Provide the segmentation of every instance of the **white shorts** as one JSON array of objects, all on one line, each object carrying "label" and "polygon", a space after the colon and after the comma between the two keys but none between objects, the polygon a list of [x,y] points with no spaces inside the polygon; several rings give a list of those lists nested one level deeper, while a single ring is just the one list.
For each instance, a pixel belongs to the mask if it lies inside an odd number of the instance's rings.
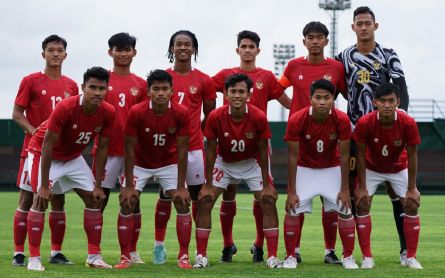
[{"label": "white shorts", "polygon": [[[177,179],[178,171],[177,164],[173,164],[163,167],[154,169],[150,169],[144,168],[138,166],[134,166],[133,174],[135,187],[137,190],[142,192],[147,183],[150,178],[155,178],[157,182],[159,182],[164,194],[169,190],[177,189]],[[125,178],[122,184],[122,188],[126,186]]]},{"label": "white shorts", "polygon": [[187,186],[201,185],[205,183],[204,160],[204,154],[203,150],[196,150],[192,151],[188,151],[188,162],[187,167],[186,182]]},{"label": "white shorts", "polygon": [[107,161],[105,166],[105,170],[103,179],[101,183],[101,187],[104,188],[112,189],[116,187],[116,183],[122,184],[123,177],[124,171],[124,161],[123,157],[119,156],[108,156]]},{"label": "white shorts", "polygon": [[366,169],[366,187],[368,191],[369,196],[374,195],[377,189],[379,184],[383,182],[388,181],[396,194],[400,197],[405,198],[408,187],[408,171],[409,170],[405,169],[397,173],[381,173]]},{"label": "white shorts", "polygon": [[341,188],[341,168],[338,166],[327,168],[320,168],[320,169],[297,166],[296,189],[297,194],[300,200],[300,205],[290,212],[292,216],[301,213],[312,212],[312,206],[313,198],[318,195],[322,197],[325,212],[334,211],[340,212],[341,208],[336,202],[338,194]]},{"label": "white shorts", "polygon": [[[49,173],[50,188],[53,194],[63,194],[75,188],[87,191],[93,191],[95,182],[95,179],[90,168],[83,157],[80,156],[76,158],[68,161],[62,161],[52,160]],[[38,170],[38,175],[36,175],[37,187],[37,192],[41,185],[41,168],[40,159],[35,159],[33,154],[29,153],[28,159],[30,163],[29,168],[30,172],[30,176],[34,177],[34,171]],[[38,167],[35,163],[39,163]]]},{"label": "white shorts", "polygon": [[29,160],[26,156],[26,158],[22,157],[20,162],[20,166],[18,174],[17,185],[20,189],[30,192],[34,192],[33,188],[32,187],[30,179],[29,166]]},{"label": "white shorts", "polygon": [[216,159],[214,168],[213,173],[213,186],[221,188],[227,189],[229,184],[235,184],[242,180],[246,182],[251,191],[261,191],[263,188],[263,182],[262,178],[261,169],[255,159],[249,159],[237,162],[228,163],[223,161],[219,155]]}]

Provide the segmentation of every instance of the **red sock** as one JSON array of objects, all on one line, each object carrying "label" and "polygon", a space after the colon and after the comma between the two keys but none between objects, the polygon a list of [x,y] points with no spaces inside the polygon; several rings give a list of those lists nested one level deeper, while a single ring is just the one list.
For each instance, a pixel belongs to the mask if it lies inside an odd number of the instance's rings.
[{"label": "red sock", "polygon": [[286,251],[287,256],[295,256],[295,250],[297,238],[299,237],[300,229],[300,221],[299,216],[291,216],[286,214],[284,220],[284,239]]},{"label": "red sock", "polygon": [[44,226],[45,213],[32,210],[28,214],[27,223],[28,241],[29,247],[30,257],[40,257],[40,247]]},{"label": "red sock", "polygon": [[369,214],[366,216],[357,216],[356,219],[356,223],[357,233],[359,241],[359,243],[363,256],[368,257],[372,257],[371,248],[370,237],[372,228],[372,224],[370,215]]},{"label": "red sock", "polygon": [[337,234],[338,217],[338,213],[334,211],[332,212],[325,212],[323,207],[322,212],[322,219],[323,229],[324,235],[325,249],[331,250],[335,249]]},{"label": "red sock", "polygon": [[263,214],[261,206],[259,201],[255,200],[253,202],[253,214],[255,219],[256,231],[256,238],[255,243],[254,243],[256,247],[263,248],[264,242],[263,223]]},{"label": "red sock", "polygon": [[236,214],[236,201],[224,201],[224,199],[221,203],[220,212],[220,217],[221,229],[223,237],[224,243],[224,247],[229,247],[234,244],[232,234],[233,224],[234,218]]},{"label": "red sock", "polygon": [[61,251],[62,249],[62,245],[64,238],[66,226],[66,218],[65,211],[50,211],[49,216],[49,223],[51,234],[51,251]]},{"label": "red sock", "polygon": [[134,221],[133,216],[132,214],[128,215],[122,215],[120,212],[118,216],[117,226],[118,238],[121,251],[121,255],[125,256],[126,258],[130,259],[130,246],[132,238],[134,231]]},{"label": "red sock", "polygon": [[141,213],[136,213],[138,214],[133,214],[133,227],[134,227],[130,245],[130,252],[132,252],[136,251],[137,247],[137,243],[139,238],[141,226]]},{"label": "red sock", "polygon": [[405,215],[404,220],[404,233],[406,238],[407,254],[407,258],[414,257],[415,259],[417,249],[420,231],[420,220],[418,214],[417,216],[413,216]]},{"label": "red sock", "polygon": [[208,229],[196,228],[195,232],[196,238],[197,253],[199,256],[199,254],[205,257],[207,256],[206,253],[208,242],[209,237],[211,230],[212,229]]},{"label": "red sock", "polygon": [[84,229],[86,233],[87,237],[88,245],[88,254],[100,254],[100,246],[102,231],[103,219],[103,215],[99,209],[94,209],[84,208]]},{"label": "red sock", "polygon": [[195,223],[196,224],[198,213],[198,201],[193,201],[191,202],[192,206],[192,217]]},{"label": "red sock", "polygon": [[178,259],[180,259],[183,255],[187,255],[188,257],[188,249],[191,237],[192,225],[192,218],[189,212],[186,214],[177,214],[176,223],[176,228],[177,236],[180,248],[178,255]]},{"label": "red sock", "polygon": [[165,239],[167,226],[171,213],[171,200],[158,199],[156,206],[155,219],[155,240],[158,241],[162,241],[162,243]]},{"label": "red sock", "polygon": [[277,257],[278,240],[279,236],[279,229],[277,228],[269,228],[267,229],[263,229],[264,234],[266,238],[268,253],[268,258],[273,257],[271,256]]},{"label": "red sock", "polygon": [[24,244],[26,239],[27,231],[27,221],[28,211],[24,211],[17,209],[14,216],[14,224],[13,228],[14,238],[14,247],[15,252],[24,252]]},{"label": "red sock", "polygon": [[304,222],[305,215],[306,214],[302,213],[299,215],[300,223],[299,228],[300,230],[297,237],[296,244],[296,248],[300,248],[300,244],[302,232],[302,230]]},{"label": "red sock", "polygon": [[339,232],[343,247],[343,255],[345,258],[350,256],[353,254],[355,239],[355,227],[356,225],[354,217],[351,217],[351,219],[346,219],[338,218],[338,224]]}]

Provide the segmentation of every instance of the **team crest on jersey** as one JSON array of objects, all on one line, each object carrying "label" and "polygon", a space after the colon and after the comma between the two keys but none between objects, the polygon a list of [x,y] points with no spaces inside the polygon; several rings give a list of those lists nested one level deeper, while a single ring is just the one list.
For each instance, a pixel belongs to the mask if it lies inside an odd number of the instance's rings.
[{"label": "team crest on jersey", "polygon": [[70,97],[70,93],[67,91],[65,91],[64,94],[65,98],[66,98]]},{"label": "team crest on jersey", "polygon": [[330,133],[328,136],[329,140],[333,140],[337,139],[337,135],[334,131],[334,133]]},{"label": "team crest on jersey", "polygon": [[108,86],[108,91],[112,91],[113,89],[113,87],[112,86]]},{"label": "team crest on jersey", "polygon": [[379,142],[379,139],[378,138],[374,138],[374,142],[377,143]]},{"label": "team crest on jersey", "polygon": [[100,126],[95,128],[95,132],[99,133],[101,131],[102,127]]},{"label": "team crest on jersey", "polygon": [[373,68],[376,70],[380,70],[382,68],[382,64],[378,61],[374,61],[373,64]]},{"label": "team crest on jersey", "polygon": [[131,95],[133,96],[137,96],[139,93],[139,92],[138,88],[134,87],[133,86],[130,90]]},{"label": "team crest on jersey", "polygon": [[148,133],[150,132],[150,128],[145,128],[145,132]]},{"label": "team crest on jersey", "polygon": [[403,144],[402,143],[400,139],[399,140],[395,140],[393,143],[395,147],[399,147]]},{"label": "team crest on jersey", "polygon": [[74,124],[72,127],[72,129],[76,130],[77,128],[77,124]]},{"label": "team crest on jersey", "polygon": [[325,79],[329,81],[333,80],[332,79],[332,76],[328,74],[326,74],[322,77]]},{"label": "team crest on jersey", "polygon": [[166,130],[170,133],[175,133],[177,129],[174,127],[170,128],[169,128]]},{"label": "team crest on jersey", "polygon": [[224,134],[224,137],[228,137],[229,135],[228,131],[227,133],[226,131]]},{"label": "team crest on jersey", "polygon": [[262,81],[258,80],[256,82],[256,88],[260,90],[261,89],[265,86],[264,85]]},{"label": "team crest on jersey", "polygon": [[304,137],[308,140],[310,140],[311,136],[308,134]]},{"label": "team crest on jersey", "polygon": [[191,86],[189,87],[189,91],[192,95],[193,94],[197,93],[198,89],[196,86]]},{"label": "team crest on jersey", "polygon": [[46,93],[46,90],[42,90],[41,93],[42,95],[46,95],[47,91]]},{"label": "team crest on jersey", "polygon": [[254,138],[255,135],[254,132],[247,132],[246,135],[247,138],[250,139]]}]

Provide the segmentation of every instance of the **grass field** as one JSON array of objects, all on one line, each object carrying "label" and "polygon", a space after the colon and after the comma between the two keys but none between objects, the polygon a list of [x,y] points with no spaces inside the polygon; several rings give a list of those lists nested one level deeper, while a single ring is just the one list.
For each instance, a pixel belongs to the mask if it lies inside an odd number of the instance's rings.
[{"label": "grass field", "polygon": [[[104,269],[89,269],[84,266],[86,255],[86,238],[83,228],[83,206],[80,200],[74,193],[66,195],[67,227],[64,245],[64,254],[76,264],[71,266],[59,266],[46,263],[49,256],[49,227],[46,221],[42,244],[42,259],[47,270],[42,273],[28,272],[25,267],[11,267],[11,260],[13,252],[12,229],[13,214],[17,205],[18,192],[1,192],[0,199],[2,214],[0,221],[1,232],[0,244],[5,247],[0,249],[0,277],[116,277],[120,276],[131,277],[145,277],[149,276],[164,277],[220,276],[241,277],[263,276],[286,277],[303,275],[309,277],[350,277],[358,275],[362,277],[445,277],[444,251],[445,247],[445,227],[444,196],[423,196],[421,210],[421,234],[418,252],[418,258],[425,269],[416,271],[401,267],[398,261],[399,244],[393,219],[391,204],[386,196],[375,196],[372,213],[373,219],[372,247],[376,265],[376,269],[346,271],[340,266],[323,265],[324,251],[319,201],[314,199],[314,212],[306,216],[301,245],[303,263],[295,270],[267,269],[263,264],[252,264],[249,250],[255,235],[254,222],[252,214],[252,196],[248,194],[238,194],[237,199],[238,210],[234,226],[234,238],[239,251],[232,264],[218,264],[222,245],[222,240],[219,222],[219,200],[213,214],[213,230],[210,237],[208,255],[211,265],[206,269],[181,270],[174,265],[178,248],[175,229],[175,216],[173,212],[168,228],[166,245],[168,253],[168,264],[159,266],[151,264],[154,235],[154,223],[153,218],[155,201],[158,195],[151,193],[144,193],[141,197],[143,224],[138,247],[141,255],[148,264],[135,266],[127,270]],[[120,255],[116,229],[118,207],[117,202],[117,194],[113,194],[110,198],[109,206],[105,212],[102,242],[103,256],[108,263],[115,264]],[[280,231],[279,254],[280,259],[284,258],[284,242],[282,238],[282,224],[285,195],[280,195],[279,201]],[[356,241],[355,257],[358,261],[361,257],[358,244]],[[195,241],[193,232],[190,249],[192,256],[195,249]],[[341,243],[338,236],[337,243],[337,253],[341,256]]]}]

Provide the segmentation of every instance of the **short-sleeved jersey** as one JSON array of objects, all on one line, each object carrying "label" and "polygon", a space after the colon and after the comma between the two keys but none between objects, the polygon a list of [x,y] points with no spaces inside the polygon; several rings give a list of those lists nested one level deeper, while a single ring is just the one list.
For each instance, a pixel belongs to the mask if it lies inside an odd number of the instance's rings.
[{"label": "short-sleeved jersey", "polygon": [[148,169],[155,169],[177,163],[178,158],[177,151],[177,136],[187,136],[195,131],[190,130],[190,118],[187,108],[179,104],[172,102],[169,103],[169,107],[163,115],[156,115],[152,107],[151,101],[147,100],[140,103],[131,108],[128,119],[125,134],[137,138],[137,143],[135,147],[135,165],[141,167]]},{"label": "short-sleeved jersey", "polygon": [[314,81],[321,79],[325,79],[330,81],[338,91],[346,91],[346,88],[344,76],[344,69],[341,63],[331,58],[327,58],[319,64],[310,64],[306,57],[299,57],[288,62],[282,77],[281,77],[279,81],[282,86],[286,88],[292,85],[293,89],[293,95],[290,108],[289,117],[294,113],[310,105],[310,87]]},{"label": "short-sleeved jersey", "polygon": [[[147,90],[147,84],[145,80],[132,73],[130,75],[122,76],[110,71],[110,78],[108,84],[108,92],[105,100],[114,106],[116,112],[113,130],[111,135],[108,150],[108,156],[124,156],[124,138],[125,128],[130,108],[134,105],[148,99]],[[93,150],[94,155],[98,142],[97,138],[96,138]]]},{"label": "short-sleeved jersey", "polygon": [[211,77],[194,68],[190,72],[185,75],[180,74],[174,71],[173,68],[165,70],[172,76],[173,82],[173,93],[171,100],[187,107],[190,115],[190,130],[192,130],[190,136],[189,149],[190,151],[202,149],[204,148],[203,140],[203,136],[201,128],[201,117],[203,101],[216,99],[216,92]]},{"label": "short-sleeved jersey", "polygon": [[293,114],[289,119],[285,136],[285,141],[294,141],[299,142],[299,156],[297,161],[297,165],[310,168],[326,168],[340,165],[340,157],[338,145],[339,140],[349,140],[351,137],[351,126],[347,114],[335,108],[331,110],[328,118],[323,122],[317,122],[312,115],[312,107],[309,106]]},{"label": "short-sleeved jersey", "polygon": [[[65,76],[61,76],[58,80],[51,80],[43,71],[28,75],[22,79],[14,104],[25,108],[26,117],[32,126],[37,127],[44,121],[47,120],[57,104],[64,99],[70,96],[78,95],[78,86],[73,80]],[[26,134],[24,140],[21,156],[26,156],[29,141],[31,137],[31,134]]]},{"label": "short-sleeved jersey", "polygon": [[374,96],[374,92],[377,86],[383,83],[386,83],[393,79],[404,77],[404,75],[399,58],[393,49],[385,48],[376,42],[375,47],[371,53],[365,55],[360,53],[355,45],[349,47],[337,55],[336,59],[342,63],[345,69],[345,74],[348,91],[348,101],[347,112],[354,126],[360,117],[374,110],[372,102]]},{"label": "short-sleeved jersey", "polygon": [[353,139],[358,143],[366,144],[366,151],[365,155],[366,163],[366,167],[371,170],[382,173],[397,173],[407,168],[407,158],[406,145],[417,145],[421,143],[419,132],[415,120],[402,111],[396,110],[395,120],[392,127],[388,128],[383,128],[380,123],[378,111],[375,111],[360,118],[353,133]]},{"label": "short-sleeved jersey", "polygon": [[52,159],[62,161],[68,161],[78,157],[82,152],[95,137],[97,135],[105,137],[109,137],[113,131],[114,114],[115,110],[113,106],[104,101],[94,114],[89,115],[85,114],[82,108],[83,95],[69,97],[58,104],[48,120],[43,124],[39,128],[32,138],[29,144],[30,152],[37,154],[41,152],[45,133],[47,129],[58,134],[59,138],[53,148]]},{"label": "short-sleeved jersey", "polygon": [[268,139],[272,136],[265,113],[253,105],[247,104],[247,108],[244,117],[240,122],[236,122],[232,119],[229,105],[223,106],[211,112],[207,121],[204,133],[205,137],[209,140],[218,140],[218,154],[222,157],[223,161],[230,163],[237,162],[251,158],[259,158],[259,149],[258,144],[260,139]]},{"label": "short-sleeved jersey", "polygon": [[[267,115],[267,111],[268,101],[279,98],[284,92],[283,88],[278,82],[276,78],[272,72],[261,68],[257,68],[251,71],[245,71],[238,67],[228,69],[224,69],[219,72],[214,76],[212,78],[217,92],[225,92],[225,81],[229,76],[240,73],[247,75],[252,82],[253,82],[252,93],[249,103],[257,107]],[[224,99],[224,105],[228,104],[226,99]]]}]

